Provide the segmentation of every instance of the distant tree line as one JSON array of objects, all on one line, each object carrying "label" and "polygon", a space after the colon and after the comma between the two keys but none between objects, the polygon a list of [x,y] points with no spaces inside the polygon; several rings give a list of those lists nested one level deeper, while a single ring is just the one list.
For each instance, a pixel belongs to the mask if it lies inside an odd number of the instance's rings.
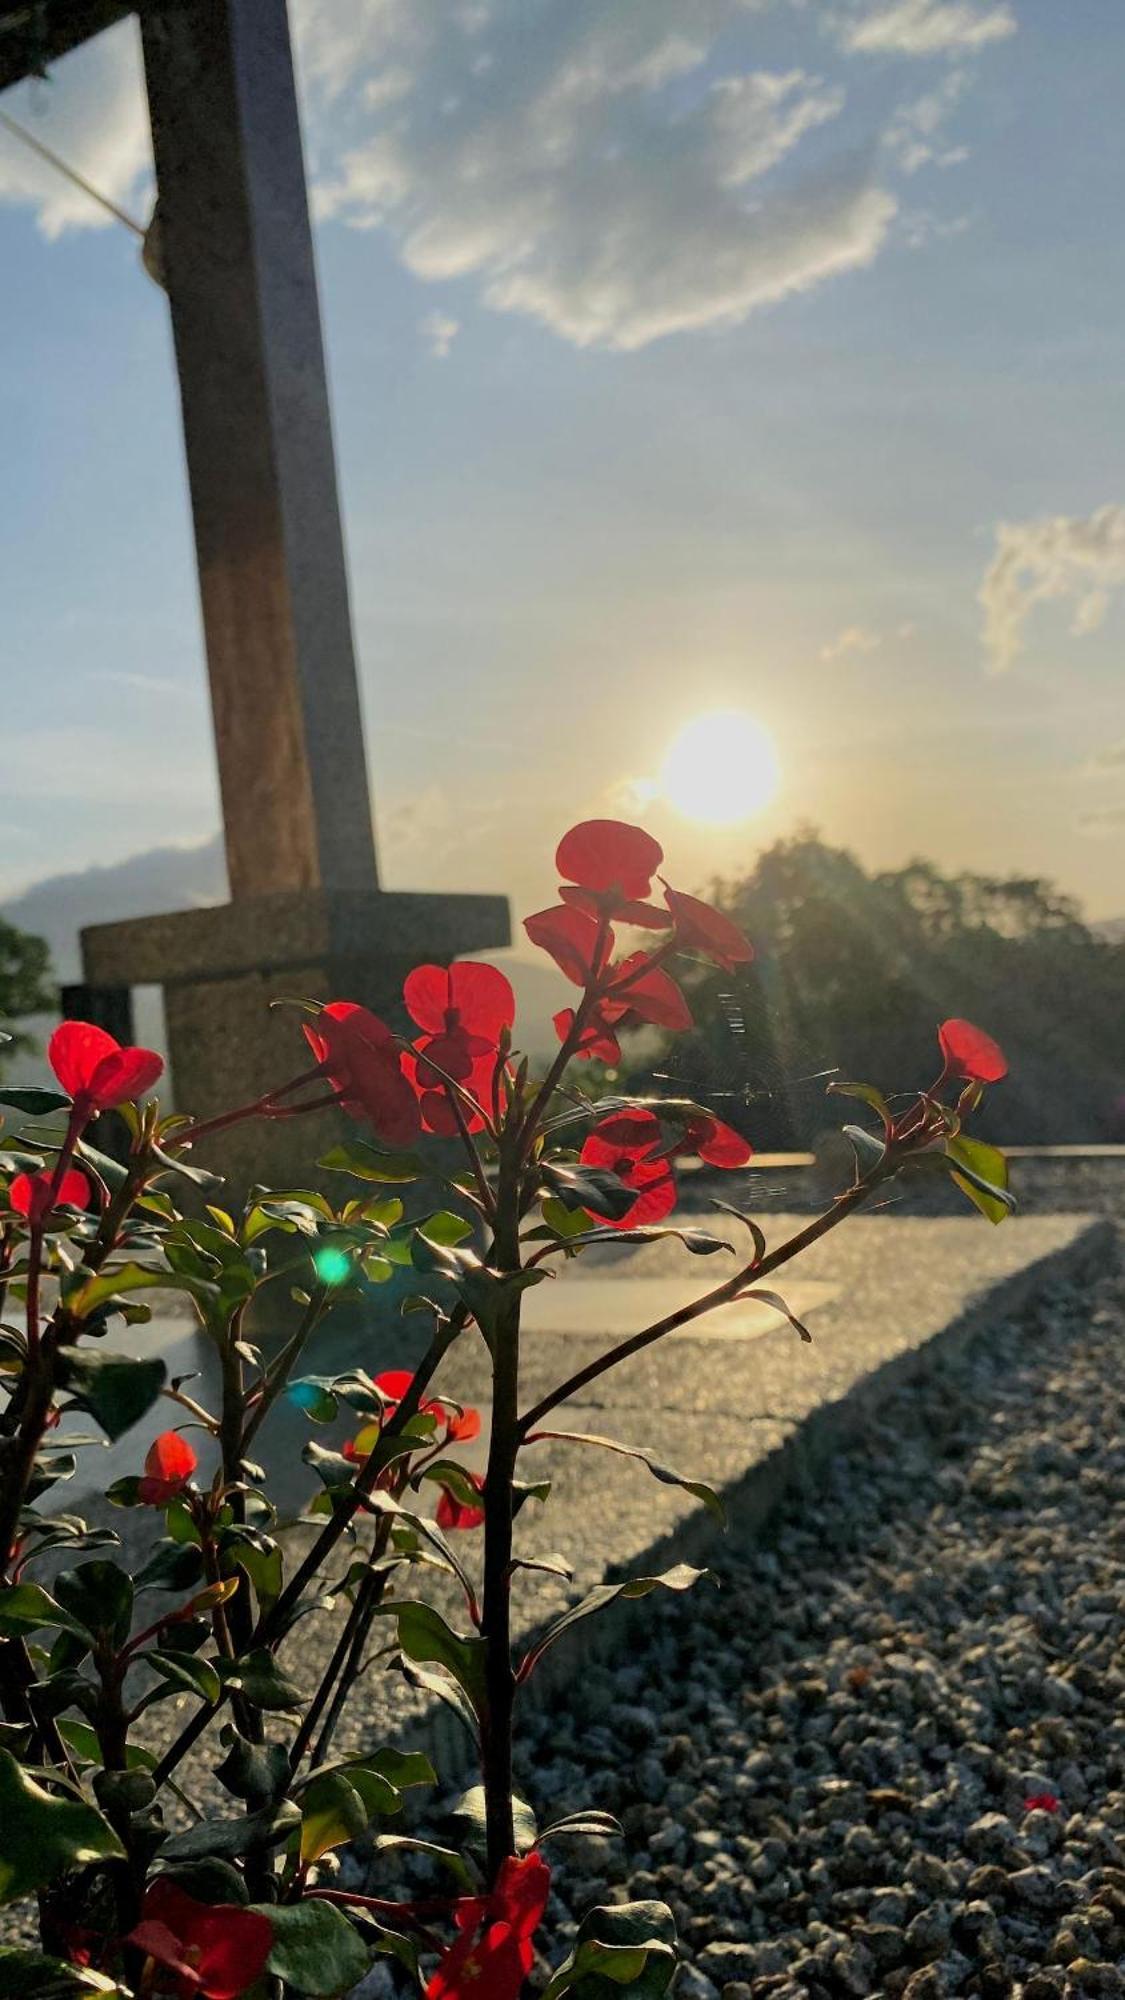
[{"label": "distant tree line", "polygon": [[822,1070],[907,1091],[937,1072],[935,1026],[944,1016],[968,1016],[998,1038],[1008,1055],[1012,1076],[991,1093],[979,1126],[983,1136],[1030,1144],[1125,1139],[1125,945],[1102,938],[1085,924],[1078,905],[1045,879],[961,874],[949,877],[924,860],[872,875],[851,855],[804,831],[765,850],[747,879],[714,884],[711,893],[755,941],[757,960],[739,976],[700,972],[692,995],[701,1033],[676,1049],[674,1064],[651,1063],[654,1088],[669,1091],[681,1084],[738,1124],[762,1146],[806,1145],[839,1117],[840,1105],[825,1097]]},{"label": "distant tree line", "polygon": [[0,1042],[0,1077],[4,1074],[6,1061],[19,1052],[34,1047],[31,1038],[15,1028],[14,1023],[25,1017],[53,1010],[57,1002],[57,993],[51,981],[49,950],[43,940],[22,931],[0,918],[0,1032],[11,1038]]}]

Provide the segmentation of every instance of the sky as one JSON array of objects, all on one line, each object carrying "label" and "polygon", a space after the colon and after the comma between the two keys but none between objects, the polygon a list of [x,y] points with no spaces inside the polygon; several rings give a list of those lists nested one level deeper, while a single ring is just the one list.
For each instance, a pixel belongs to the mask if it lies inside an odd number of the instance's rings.
[{"label": "sky", "polygon": [[[550,898],[553,843],[572,820],[611,812],[644,818],[684,887],[751,865],[761,846],[805,824],[881,868],[923,853],[947,868],[1051,875],[1098,920],[1125,914],[1125,446],[1122,436],[1125,7],[1112,0],[477,0],[292,0],[377,832],[386,887],[507,890],[521,912]],[[0,130],[0,424],[5,532],[0,541],[0,900],[79,871],[84,921],[160,906],[171,844],[186,898],[216,894],[217,798],[167,302],[141,268],[135,238]],[[142,222],[152,206],[149,143],[134,29],[125,23],[0,103]],[[669,745],[701,714],[743,711],[773,737],[780,782],[733,826],[706,826],[670,798],[660,776]]]}]

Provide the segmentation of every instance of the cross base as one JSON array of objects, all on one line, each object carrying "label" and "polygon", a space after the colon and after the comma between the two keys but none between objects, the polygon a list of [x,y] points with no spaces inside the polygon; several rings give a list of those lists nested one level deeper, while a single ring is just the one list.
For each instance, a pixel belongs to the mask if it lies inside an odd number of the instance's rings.
[{"label": "cross base", "polygon": [[[81,933],[87,1018],[99,1018],[125,988],[156,984],[163,989],[172,1084],[177,1108],[198,1117],[215,1116],[281,1085],[306,1065],[298,1011],[275,1001],[348,999],[360,1001],[400,1030],[409,1029],[401,1008],[402,979],[413,966],[509,944],[511,919],[504,896],[308,890],[276,893],[220,906],[91,927]],[[251,1120],[200,1144],[199,1163],[224,1175],[237,1192],[259,1181],[278,1186],[308,1185],[317,1157],[352,1129],[341,1113],[326,1111],[291,1121]]]}]

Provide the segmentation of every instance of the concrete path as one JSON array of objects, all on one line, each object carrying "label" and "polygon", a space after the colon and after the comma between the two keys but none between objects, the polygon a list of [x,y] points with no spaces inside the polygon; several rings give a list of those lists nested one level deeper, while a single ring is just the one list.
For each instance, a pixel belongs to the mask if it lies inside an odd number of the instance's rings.
[{"label": "concrete path", "polygon": [[[785,1490],[843,1444],[889,1386],[951,1353],[961,1340],[1017,1306],[1040,1285],[1105,1264],[1113,1246],[1112,1225],[1073,1215],[1014,1219],[998,1230],[973,1217],[922,1219],[887,1214],[851,1220],[774,1281],[815,1336],[810,1347],[764,1306],[742,1305],[663,1340],[597,1382],[548,1420],[554,1428],[607,1435],[652,1451],[664,1462],[723,1491],[738,1533],[754,1530]],[[526,1450],[521,1469],[525,1478],[550,1477],[554,1492],[546,1509],[530,1501],[519,1516],[518,1544],[528,1554],[559,1551],[573,1567],[574,1582],[525,1571],[519,1585],[518,1626],[529,1633],[605,1576],[649,1573],[685,1559],[704,1564],[720,1545],[721,1529],[683,1489],[657,1481],[643,1465],[596,1448],[551,1442]],[[672,1241],[574,1267],[528,1295],[523,1375],[525,1409],[604,1348],[717,1282],[726,1258],[694,1259]],[[340,1746],[392,1734],[428,1740],[448,1772],[465,1752],[455,1723],[434,1725],[395,1677],[370,1676],[371,1693],[340,1735]],[[387,1316],[358,1333],[323,1333],[307,1364],[320,1374],[361,1363],[373,1373],[410,1359],[412,1322]],[[262,1435],[263,1454],[283,1508],[295,1512],[314,1484],[299,1455],[310,1428],[297,1410],[280,1405]],[[86,1453],[66,1504],[82,1512],[82,1489],[139,1468],[148,1437],[168,1421],[167,1405],[110,1452]],[[472,1335],[449,1356],[436,1385],[488,1412],[487,1354]],[[141,1330],[144,1347],[164,1351],[170,1373],[211,1372],[205,1343],[179,1321]],[[335,1619],[302,1620],[290,1670],[310,1691],[333,1640]],[[610,1622],[591,1619],[578,1628],[582,1649],[611,1639]],[[561,1646],[551,1655],[553,1680],[574,1671],[581,1653]],[[808,1218],[774,1216],[768,1224],[771,1244]],[[130,1545],[147,1521],[113,1512]],[[465,1535],[459,1544],[470,1564],[479,1558],[479,1537]],[[483,1464],[484,1440],[458,1454],[476,1468]],[[152,1713],[177,1726],[171,1703]],[[332,1430],[310,1433],[330,1443]]]}]

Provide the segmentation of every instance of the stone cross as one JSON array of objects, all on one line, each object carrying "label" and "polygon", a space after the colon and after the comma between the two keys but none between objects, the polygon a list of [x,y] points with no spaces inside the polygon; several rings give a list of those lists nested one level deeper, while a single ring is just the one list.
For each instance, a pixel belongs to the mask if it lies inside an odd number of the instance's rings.
[{"label": "stone cross", "polygon": [[[338,498],[312,239],[285,0],[141,0],[139,12],[159,195],[153,257],[169,300],[179,380],[232,902],[228,906],[90,927],[82,935],[85,987],[70,990],[70,1010],[121,1015],[121,989],[156,983],[164,992],[173,1084],[179,1105],[201,1116],[245,1100],[295,1073],[302,1053],[292,1010],[271,1011],[271,1001],[295,997],[350,997],[389,1011],[409,965],[508,943],[510,917],[502,896],[392,895],[379,889]],[[317,1142],[300,1120],[296,1146],[287,1125],[237,1129],[208,1154],[235,1182],[289,1175]],[[59,52],[125,10],[113,4],[48,0],[36,14],[48,54]],[[14,78],[4,14],[0,7],[0,86]]]}]

